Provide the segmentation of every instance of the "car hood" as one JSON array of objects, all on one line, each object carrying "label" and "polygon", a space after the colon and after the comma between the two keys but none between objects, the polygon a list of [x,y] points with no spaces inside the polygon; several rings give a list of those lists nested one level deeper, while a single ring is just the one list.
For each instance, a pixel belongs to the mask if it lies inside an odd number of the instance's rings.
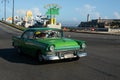
[{"label": "car hood", "polygon": [[50,45],[54,45],[55,47],[55,49],[61,49],[70,48],[68,49],[75,48],[80,48],[80,45],[74,40],[66,38],[48,38],[46,39],[37,39],[38,42]]}]

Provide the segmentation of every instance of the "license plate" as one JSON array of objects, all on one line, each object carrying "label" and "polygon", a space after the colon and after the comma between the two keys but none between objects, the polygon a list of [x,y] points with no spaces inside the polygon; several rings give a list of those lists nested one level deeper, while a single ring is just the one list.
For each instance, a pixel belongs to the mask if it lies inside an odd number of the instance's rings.
[{"label": "license plate", "polygon": [[65,54],[64,57],[67,58],[71,58],[75,55],[71,54]]}]

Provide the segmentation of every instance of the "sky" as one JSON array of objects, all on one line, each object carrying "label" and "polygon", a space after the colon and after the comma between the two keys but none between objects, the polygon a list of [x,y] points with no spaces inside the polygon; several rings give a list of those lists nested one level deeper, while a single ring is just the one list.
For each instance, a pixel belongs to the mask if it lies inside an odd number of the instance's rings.
[{"label": "sky", "polygon": [[[40,15],[45,15],[45,14],[47,10],[47,9],[44,8],[45,5],[50,4],[56,4],[60,6],[61,7],[59,13],[59,14],[57,17],[56,15],[57,21],[58,22],[62,23],[62,25],[75,26],[79,25],[79,23],[83,21],[87,21],[87,17],[88,13],[90,16],[90,20],[94,19],[98,19],[100,17],[103,19],[120,19],[120,0],[14,0],[15,2],[15,6],[14,4],[15,10],[15,16],[19,16],[24,17],[26,13],[26,11],[31,10],[33,12],[33,16]],[[8,17],[12,16],[12,0],[7,0],[6,5],[6,16]],[[0,0],[0,20],[3,16],[4,18],[4,1],[6,0]]]}]

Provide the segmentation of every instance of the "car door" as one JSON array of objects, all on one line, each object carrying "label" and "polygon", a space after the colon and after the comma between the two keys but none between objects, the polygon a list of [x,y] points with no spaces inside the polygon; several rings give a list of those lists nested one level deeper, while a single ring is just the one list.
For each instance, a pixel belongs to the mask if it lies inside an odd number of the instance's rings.
[{"label": "car door", "polygon": [[32,52],[33,54],[35,50],[34,46],[35,48],[34,39],[34,31],[27,31],[22,35],[23,43],[25,44],[22,45],[22,49],[24,52],[25,53],[31,55],[32,55]]}]

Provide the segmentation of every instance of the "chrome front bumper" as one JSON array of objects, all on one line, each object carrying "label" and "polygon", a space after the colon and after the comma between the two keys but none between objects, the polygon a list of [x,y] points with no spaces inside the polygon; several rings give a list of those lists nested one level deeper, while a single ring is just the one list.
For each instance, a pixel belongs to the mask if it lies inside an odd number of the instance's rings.
[{"label": "chrome front bumper", "polygon": [[64,57],[58,56],[53,55],[55,56],[52,55],[47,55],[42,57],[46,60],[58,60],[70,58],[83,57],[87,56],[87,53],[83,52],[78,52],[77,54],[70,57],[68,57],[62,56]]},{"label": "chrome front bumper", "polygon": [[76,55],[79,57],[83,57],[87,56],[87,52],[86,54],[85,52],[81,53],[80,52]]}]

